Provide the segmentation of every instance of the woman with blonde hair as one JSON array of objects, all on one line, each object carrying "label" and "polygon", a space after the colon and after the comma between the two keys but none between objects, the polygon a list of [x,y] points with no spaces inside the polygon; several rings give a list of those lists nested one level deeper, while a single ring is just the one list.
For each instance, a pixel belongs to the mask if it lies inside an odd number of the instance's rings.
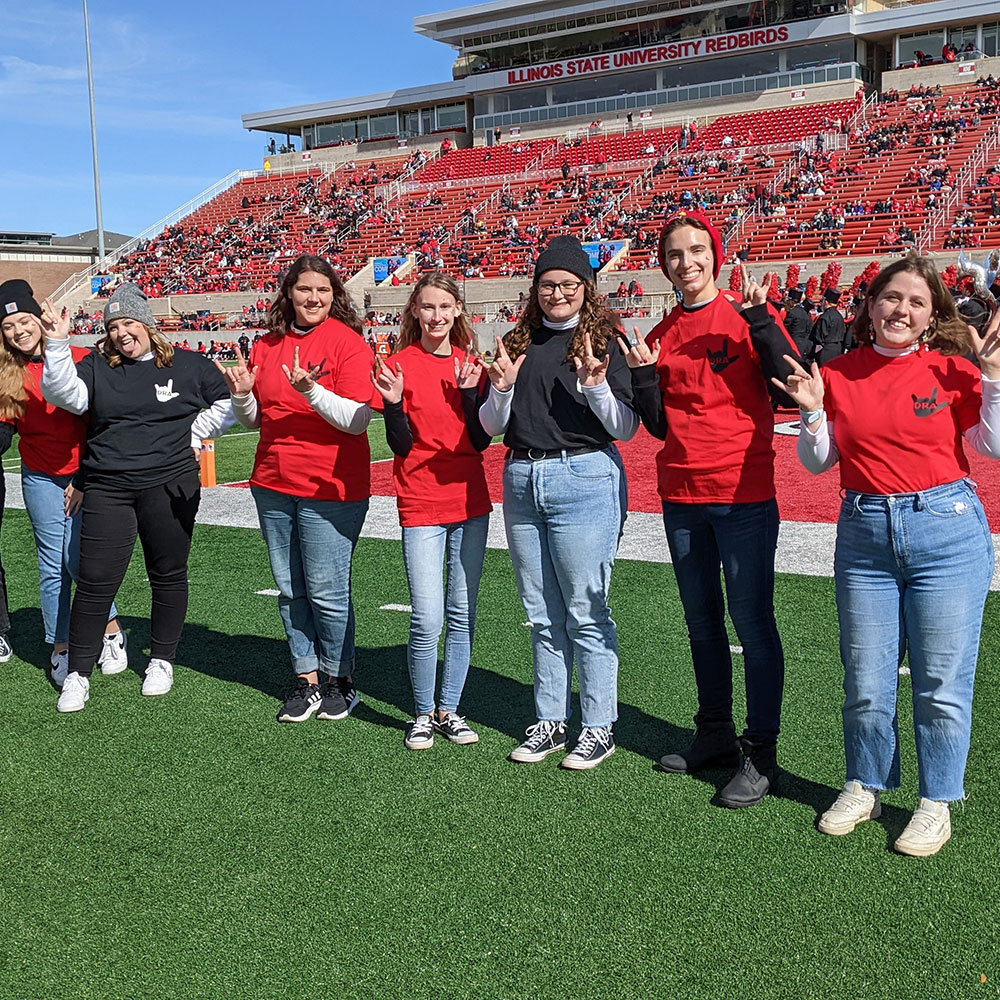
[{"label": "woman with blonde hair", "polygon": [[582,731],[573,749],[560,763],[570,769],[593,769],[615,751],[612,727],[617,718],[618,633],[607,602],[612,570],[627,507],[625,473],[614,441],[631,439],[640,424],[632,405],[631,381],[625,358],[615,344],[616,320],[597,292],[589,256],[575,237],[555,237],[538,257],[524,313],[513,330],[497,342],[497,355],[489,370],[491,391],[479,414],[489,435],[503,433],[508,452],[503,474],[505,527],[519,592],[531,626],[536,722],[528,728],[525,740],[509,754],[511,760],[530,764],[565,749],[574,661],[579,675]]},{"label": "woman with blonde hair", "polygon": [[[970,743],[973,691],[984,607],[994,570],[992,538],[964,450],[970,447],[988,457],[1000,457],[1000,311],[995,311],[982,337],[962,320],[932,261],[912,255],[883,269],[871,285],[853,326],[860,348],[808,372],[798,364],[781,384],[803,412],[798,454],[807,471],[818,474],[839,463],[843,500],[838,524],[834,568],[845,696],[842,712],[847,780],[836,800],[818,821],[820,832],[843,836],[881,813],[880,791],[899,787],[901,776],[897,707],[898,671],[905,654],[910,670],[920,803],[894,845],[898,853],[920,857],[935,854],[951,836],[949,802],[964,799],[964,777]],[[962,355],[975,351],[980,369]]]},{"label": "woman with blonde hair", "polygon": [[[483,468],[482,452],[492,440],[479,423],[478,410],[488,386],[482,365],[474,356],[472,332],[455,279],[444,272],[428,272],[417,282],[405,308],[397,350],[387,363],[377,364],[371,380],[384,400],[386,438],[394,454],[394,473],[404,561],[412,605],[407,656],[416,714],[403,743],[411,751],[431,748],[436,731],[455,744],[475,744],[480,738],[457,712],[469,667],[477,598],[492,507]],[[445,620],[447,624],[439,698],[435,707],[438,642]],[[448,583],[441,581],[443,563]]]},{"label": "woman with blonde hair", "polygon": [[[46,642],[52,644],[52,683],[61,688],[68,672],[68,640],[72,583],[78,576],[82,493],[74,483],[87,433],[86,417],[64,411],[46,402],[41,394],[42,360],[45,344],[41,310],[28,283],[16,278],[0,285],[0,419],[16,424],[21,465],[22,493],[33,531],[39,565],[41,609]],[[126,638],[117,621],[117,610],[112,602],[98,663],[103,674],[118,674],[127,668]],[[73,361],[80,361],[89,353],[87,348],[70,348]],[[59,317],[60,330],[68,331],[68,317]]]},{"label": "woman with blonde hair", "polygon": [[76,414],[88,413],[88,434],[80,467],[84,494],[78,583],[71,609],[69,635],[69,670],[57,706],[60,712],[80,711],[90,696],[90,677],[113,599],[125,575],[138,535],[152,592],[151,655],[142,686],[143,695],[164,695],[172,688],[174,659],[183,628],[188,598],[187,563],[195,517],[200,499],[199,471],[195,453],[202,438],[214,437],[233,422],[226,383],[209,361],[191,352],[177,351],[157,332],[151,308],[143,292],[130,282],[117,287],[103,311],[106,334],[95,350],[74,364],[66,328],[49,305],[41,315],[46,337],[41,388],[46,401]]}]

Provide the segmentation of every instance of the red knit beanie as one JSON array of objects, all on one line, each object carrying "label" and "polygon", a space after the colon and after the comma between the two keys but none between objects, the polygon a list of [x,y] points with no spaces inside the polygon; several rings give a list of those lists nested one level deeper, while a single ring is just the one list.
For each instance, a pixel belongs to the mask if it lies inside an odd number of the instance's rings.
[{"label": "red knit beanie", "polygon": [[693,228],[702,228],[707,231],[710,238],[714,257],[713,278],[717,280],[723,263],[724,255],[722,237],[719,231],[706,216],[699,212],[686,209],[681,209],[666,220],[660,235],[658,247],[660,266],[663,273],[669,278],[665,262],[665,246],[668,227],[679,220],[696,224]]}]

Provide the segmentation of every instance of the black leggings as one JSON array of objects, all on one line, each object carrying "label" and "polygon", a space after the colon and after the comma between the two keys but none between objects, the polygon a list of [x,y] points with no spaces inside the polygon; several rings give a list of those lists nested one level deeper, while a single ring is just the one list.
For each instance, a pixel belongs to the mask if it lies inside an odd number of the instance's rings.
[{"label": "black leggings", "polygon": [[89,678],[101,649],[102,639],[112,603],[127,570],[137,535],[142,545],[146,569],[152,591],[151,628],[151,657],[173,662],[183,627],[188,599],[187,563],[194,523],[200,500],[198,473],[187,473],[163,485],[146,489],[125,489],[93,485],[86,488],[84,495],[79,574],[70,616],[69,669]]}]

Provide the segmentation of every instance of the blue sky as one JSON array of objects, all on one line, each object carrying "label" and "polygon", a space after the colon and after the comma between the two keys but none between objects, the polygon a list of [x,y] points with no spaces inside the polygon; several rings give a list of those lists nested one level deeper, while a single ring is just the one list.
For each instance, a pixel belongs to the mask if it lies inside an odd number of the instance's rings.
[{"label": "blue sky", "polygon": [[[266,135],[243,131],[240,120],[243,113],[449,80],[454,50],[412,33],[413,17],[462,5],[448,0],[357,2],[299,0],[287,6],[271,0],[228,2],[177,0],[156,4],[108,0],[89,0],[104,221],[105,229],[135,235],[235,169],[260,167]],[[64,236],[96,227],[81,0],[0,0],[0,133],[7,139],[0,167],[0,230],[51,232]]]}]

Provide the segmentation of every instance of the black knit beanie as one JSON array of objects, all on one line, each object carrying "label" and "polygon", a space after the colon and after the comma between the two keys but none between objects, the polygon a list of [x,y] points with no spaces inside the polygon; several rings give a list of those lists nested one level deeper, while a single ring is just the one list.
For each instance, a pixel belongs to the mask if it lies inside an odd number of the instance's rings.
[{"label": "black knit beanie", "polygon": [[22,312],[33,314],[40,319],[42,315],[41,308],[33,296],[33,291],[29,283],[22,279],[12,279],[0,284],[0,318]]},{"label": "black knit beanie", "polygon": [[576,275],[583,281],[594,281],[594,272],[589,256],[577,238],[572,236],[559,236],[552,239],[544,250],[539,254],[535,266],[533,280],[536,284],[543,273],[552,270],[563,270]]}]

